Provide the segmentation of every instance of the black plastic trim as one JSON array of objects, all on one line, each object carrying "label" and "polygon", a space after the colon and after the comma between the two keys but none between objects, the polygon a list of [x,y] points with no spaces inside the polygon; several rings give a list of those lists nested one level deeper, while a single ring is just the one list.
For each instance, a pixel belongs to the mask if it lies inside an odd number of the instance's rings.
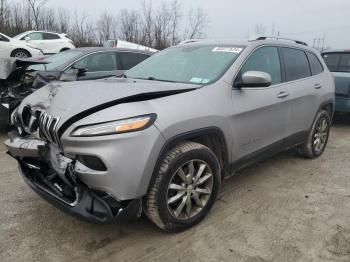
[{"label": "black plastic trim", "polygon": [[167,140],[163,146],[158,156],[153,172],[152,176],[149,183],[153,182],[156,177],[161,164],[163,158],[168,151],[173,147],[183,141],[189,140],[196,137],[203,135],[216,135],[220,140],[223,146],[223,168],[222,166],[223,173],[223,177],[229,170],[229,158],[228,147],[226,139],[223,133],[220,128],[212,126],[213,127],[208,127],[194,130],[177,135]]}]

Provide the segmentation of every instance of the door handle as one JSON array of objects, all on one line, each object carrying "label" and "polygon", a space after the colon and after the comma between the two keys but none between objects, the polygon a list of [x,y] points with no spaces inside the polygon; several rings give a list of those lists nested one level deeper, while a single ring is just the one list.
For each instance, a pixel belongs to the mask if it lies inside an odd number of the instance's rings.
[{"label": "door handle", "polygon": [[319,89],[323,87],[322,86],[321,84],[316,84],[314,85],[315,89]]},{"label": "door handle", "polygon": [[277,97],[280,98],[284,98],[289,96],[289,94],[290,93],[286,92],[283,91],[279,93]]}]

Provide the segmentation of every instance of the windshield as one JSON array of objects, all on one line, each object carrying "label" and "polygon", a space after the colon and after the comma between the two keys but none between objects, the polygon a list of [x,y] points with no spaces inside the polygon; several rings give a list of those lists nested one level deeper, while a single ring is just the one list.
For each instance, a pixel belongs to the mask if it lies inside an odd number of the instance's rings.
[{"label": "windshield", "polygon": [[243,49],[242,47],[232,46],[204,45],[206,46],[178,46],[167,49],[151,57],[128,71],[127,70],[126,76],[131,78],[175,82],[197,84],[208,84],[214,82],[222,76],[237,58]]},{"label": "windshield", "polygon": [[43,61],[48,62],[48,64],[42,65],[43,64],[36,65],[32,65],[28,67],[28,70],[47,71],[56,71],[58,67],[62,66],[63,65],[75,57],[77,57],[83,54],[83,52],[82,51],[74,50],[69,50],[71,51],[67,51],[61,52],[43,59]]}]

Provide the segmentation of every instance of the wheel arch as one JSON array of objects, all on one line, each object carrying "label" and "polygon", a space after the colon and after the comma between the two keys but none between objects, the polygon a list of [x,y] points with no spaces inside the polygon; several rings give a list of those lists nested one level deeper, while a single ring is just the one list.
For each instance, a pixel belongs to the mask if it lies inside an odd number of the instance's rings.
[{"label": "wheel arch", "polygon": [[224,178],[226,173],[229,172],[229,148],[225,137],[223,132],[220,128],[216,127],[207,127],[179,134],[167,140],[164,144],[159,154],[158,155],[148,187],[153,182],[156,177],[158,169],[159,169],[163,158],[170,149],[179,144],[187,141],[196,142],[208,147],[212,150],[218,159],[222,170],[221,177]]},{"label": "wheel arch", "polygon": [[12,50],[10,56],[13,57],[13,54],[17,51],[24,51],[29,54],[29,57],[33,57],[32,56],[31,52],[24,48],[14,48],[16,49]]}]

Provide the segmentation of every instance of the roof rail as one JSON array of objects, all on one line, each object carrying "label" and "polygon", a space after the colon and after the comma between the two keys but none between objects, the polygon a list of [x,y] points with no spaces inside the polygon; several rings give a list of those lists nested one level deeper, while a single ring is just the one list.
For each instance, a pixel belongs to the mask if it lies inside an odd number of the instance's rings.
[{"label": "roof rail", "polygon": [[295,42],[296,44],[305,45],[303,46],[308,46],[308,44],[302,41],[297,40],[293,39],[286,38],[274,36],[259,36],[256,38],[250,39],[250,41],[255,41],[271,39],[279,40],[283,40]]}]

